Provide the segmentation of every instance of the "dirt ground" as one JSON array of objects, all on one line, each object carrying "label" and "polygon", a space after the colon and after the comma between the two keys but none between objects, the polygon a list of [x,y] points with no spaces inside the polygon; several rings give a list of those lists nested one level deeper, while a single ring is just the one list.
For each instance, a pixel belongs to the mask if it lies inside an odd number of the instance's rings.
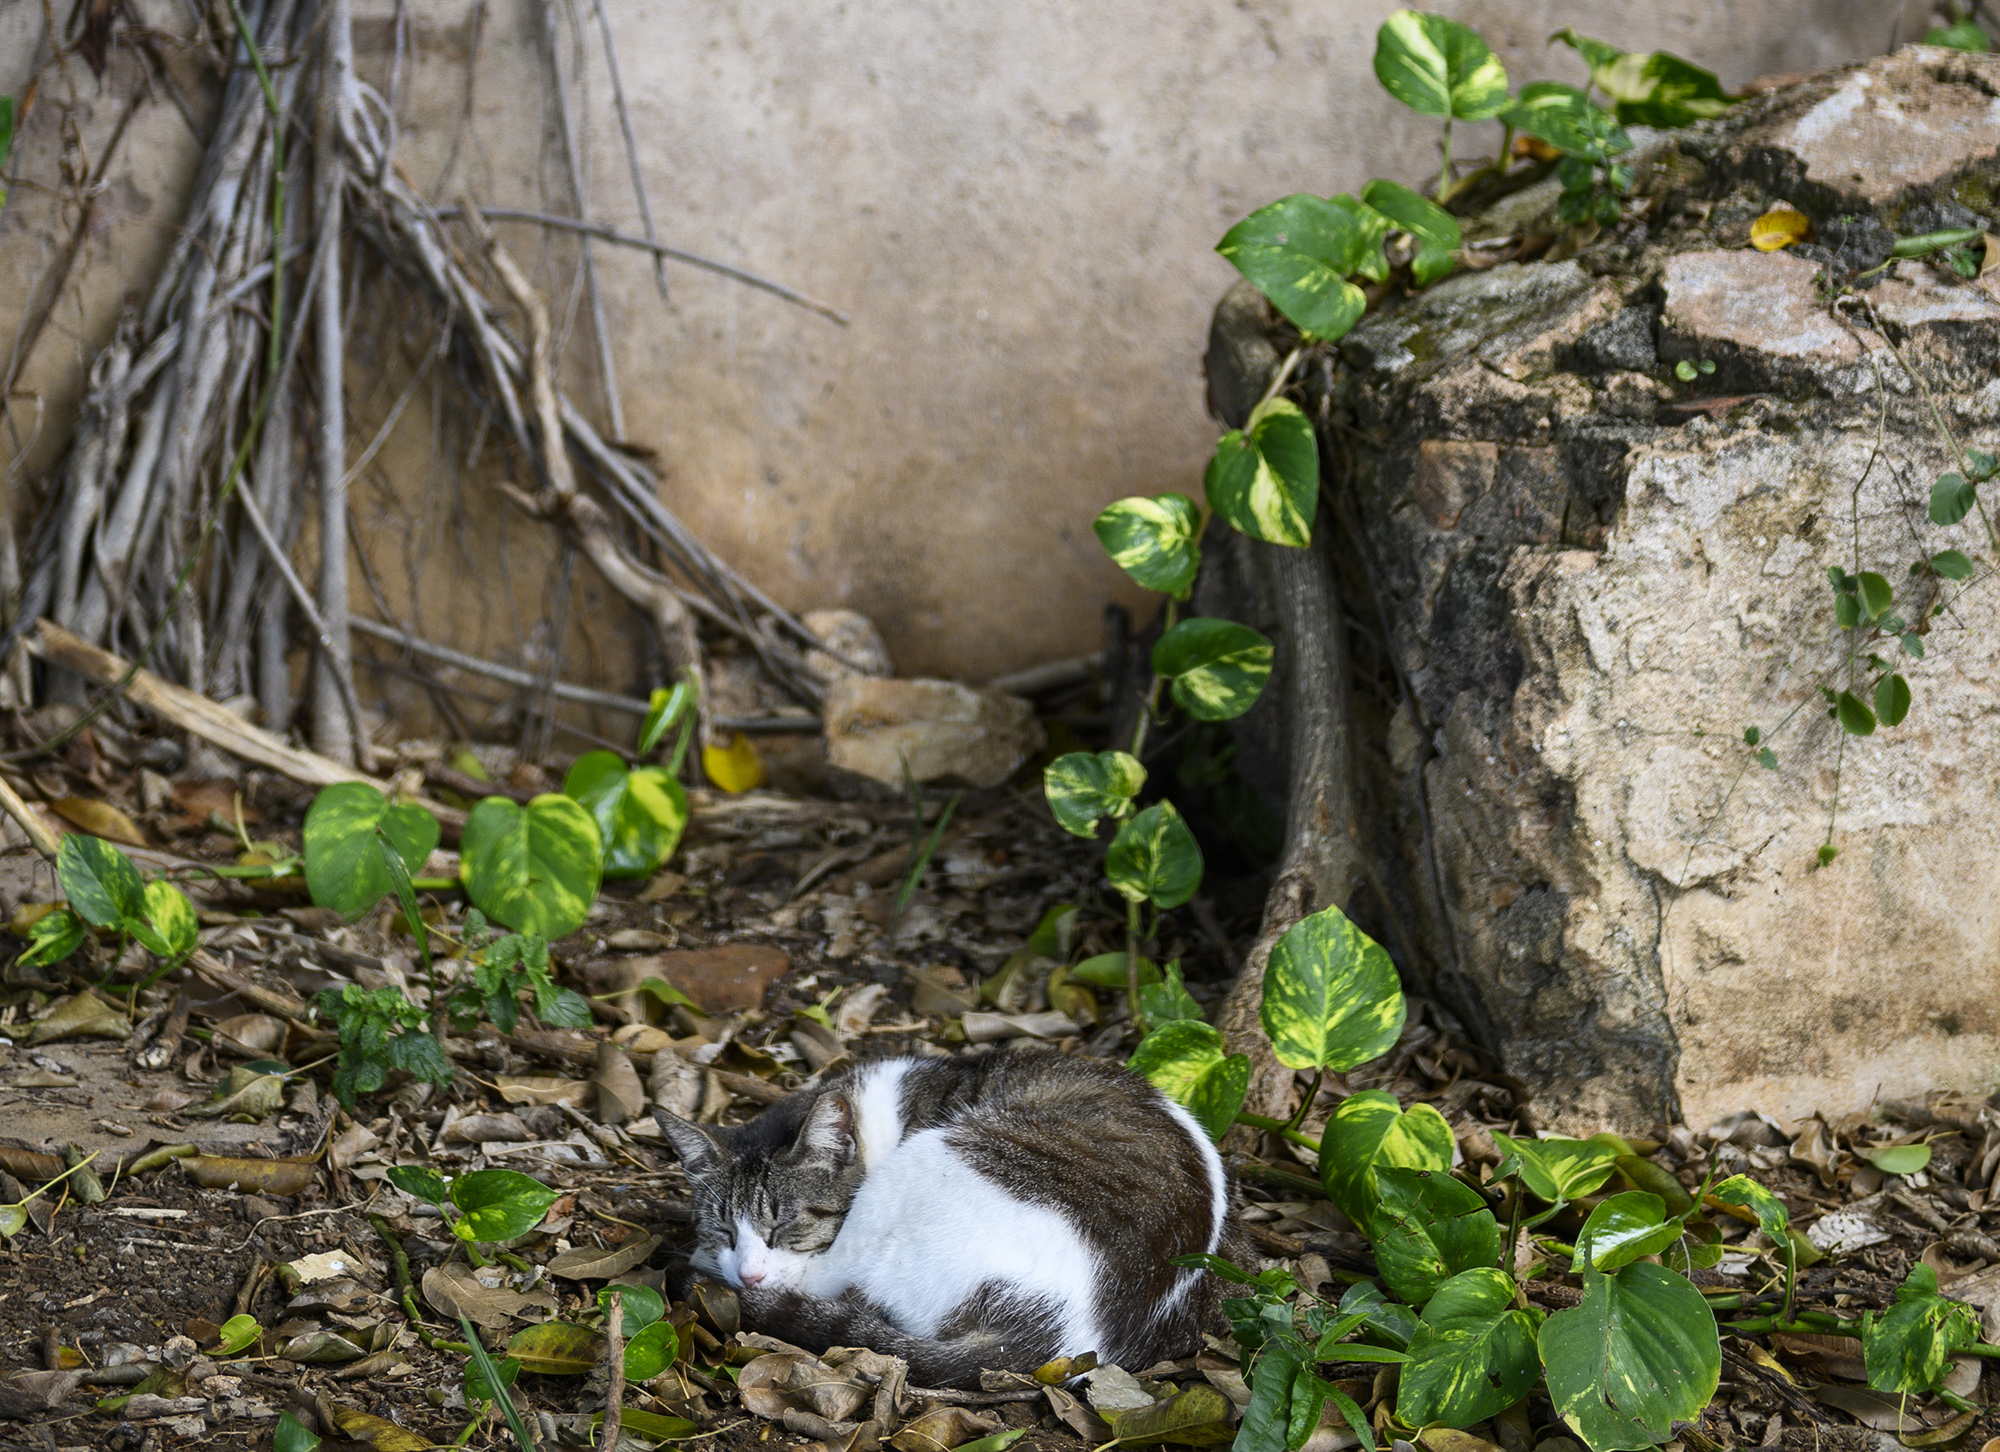
[{"label": "dirt ground", "polygon": [[[1016,1040],[1122,1060],[1134,1040],[1111,993],[1079,1024],[1051,1029],[1046,994],[1027,974],[995,1004],[978,999],[1055,904],[1083,905],[1072,959],[1121,946],[1121,913],[1096,898],[1100,849],[1057,831],[1036,793],[1016,790],[968,797],[904,912],[891,911],[911,854],[908,804],[697,793],[693,823],[672,868],[644,884],[611,884],[583,930],[554,947],[560,980],[597,999],[589,1033],[536,1027],[450,1040],[458,1074],[447,1088],[393,1081],[345,1114],[325,1090],[329,1045],[299,1002],[333,983],[419,982],[412,941],[385,909],[353,926],[307,904],[295,883],[193,883],[210,972],[187,971],[139,995],[137,1036],[37,1038],[33,1023],[115,966],[97,943],[66,965],[0,972],[0,1169],[0,1194],[17,1201],[69,1157],[89,1156],[101,1190],[76,1181],[29,1204],[29,1222],[0,1249],[0,1379],[0,1448],[268,1448],[281,1412],[340,1446],[511,1445],[492,1413],[469,1426],[456,1308],[473,1312],[492,1350],[545,1318],[584,1319],[606,1278],[657,1286],[689,1222],[685,1182],[647,1117],[625,1116],[596,1077],[602,1045],[616,1039],[643,1079],[670,1048],[684,1077],[651,1086],[706,1119],[739,1120],[828,1062],[900,1052],[979,1053]],[[1854,1225],[1802,1279],[1802,1305],[1850,1316],[1883,1305],[1919,1256],[1984,1309],[1985,1265],[2000,1266],[1985,1200],[2000,1142],[1984,1104],[1894,1105],[1874,1123],[1777,1125],[1746,1115],[1699,1133],[1663,1125],[1652,1158],[1692,1187],[1713,1157],[1782,1191],[1798,1225],[1844,1213]],[[1726,1339],[1723,1392],[1684,1445],[1863,1446],[1895,1426],[1947,1446],[1994,1434],[2000,1421],[1870,1394],[1851,1339]],[[88,736],[20,786],[47,801],[115,805],[151,847],[133,853],[150,872],[235,860],[246,837],[295,851],[307,792],[277,778],[146,780],[128,767],[142,743]],[[870,1436],[743,1404],[733,1373],[772,1347],[745,1340],[725,1298],[670,1306],[689,1355],[661,1380],[625,1389],[625,1407],[690,1421],[684,1441],[867,1452]],[[1454,1125],[1472,1174],[1493,1164],[1491,1130],[1521,1130],[1519,1087],[1504,1081],[1438,1006],[1415,1000],[1399,1049],[1328,1090],[1380,1087],[1436,1105]],[[1366,1244],[1312,1188],[1312,1168],[1270,1138],[1230,1148],[1245,1220],[1262,1254],[1330,1296],[1373,1270]],[[520,1169],[562,1192],[541,1226],[511,1246],[511,1262],[474,1281],[435,1212],[386,1183],[392,1164]],[[1249,869],[1162,922],[1156,956],[1181,959],[1197,1001],[1218,1004],[1257,921],[1263,883]],[[951,1404],[974,1415],[962,1436],[1025,1428],[1017,1449],[1074,1451],[1102,1440],[1102,1426],[1076,1399],[1005,1390],[906,1400],[896,1419]],[[606,1391],[601,1367],[522,1373],[514,1394],[544,1446],[581,1444]],[[213,1091],[245,1059],[275,1057],[303,1072],[262,1112],[204,1118]],[[20,846],[0,857],[0,908],[20,922],[55,893],[42,859]],[[1573,1452],[1546,1402],[1479,1433],[1506,1452]],[[1886,1178],[1854,1151],[1926,1136],[1934,1145],[1927,1173]],[[1234,1353],[1221,1341],[1154,1376],[1231,1386]],[[1726,1220],[1723,1233],[1745,1249],[1708,1281],[1757,1290],[1773,1264]],[[502,788],[526,793],[552,784],[544,773],[486,753]],[[259,1340],[225,1354],[219,1328],[235,1314],[256,1318]],[[696,998],[699,1014],[632,989],[661,976]],[[403,766],[437,786],[439,751],[413,746]],[[185,997],[188,1015],[176,1038],[145,1033]],[[1551,1276],[1532,1293],[1554,1309],[1575,1295]],[[1953,1387],[1983,1406],[1979,1361]],[[1377,1369],[1355,1366],[1347,1385],[1368,1399]],[[464,907],[443,893],[426,909],[456,923]],[[193,1146],[178,1159],[141,1158],[160,1146]],[[1343,1437],[1323,1428],[1313,1448],[1333,1452]]]}]

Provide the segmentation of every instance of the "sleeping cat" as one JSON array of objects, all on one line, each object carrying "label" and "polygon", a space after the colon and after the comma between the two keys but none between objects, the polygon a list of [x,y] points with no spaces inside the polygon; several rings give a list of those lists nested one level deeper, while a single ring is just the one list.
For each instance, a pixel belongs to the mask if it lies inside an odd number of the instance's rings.
[{"label": "sleeping cat", "polygon": [[869,1063],[780,1102],[741,1127],[713,1132],[655,1110],[693,1185],[697,1239],[693,1267],[736,1286],[746,1325],[812,1350],[855,1344],[904,1358],[919,1385],[975,1383],[980,1369],[1031,1370],[1056,1357],[1091,1352],[1134,1370],[1192,1350],[1219,1308],[1220,1285],[1210,1273],[1172,1266],[1174,1256],[1229,1250],[1228,1187],[1218,1152],[1191,1116],[1134,1074],[1100,1061],[1029,1050],[963,1058],[895,1058]]}]

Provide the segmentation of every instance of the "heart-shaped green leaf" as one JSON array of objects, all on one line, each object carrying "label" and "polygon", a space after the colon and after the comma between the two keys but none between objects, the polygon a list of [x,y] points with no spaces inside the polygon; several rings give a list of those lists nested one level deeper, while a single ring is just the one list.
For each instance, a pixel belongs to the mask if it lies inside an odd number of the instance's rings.
[{"label": "heart-shaped green leaf", "polygon": [[1449,273],[1454,265],[1453,254],[1462,243],[1462,230],[1456,218],[1431,201],[1399,183],[1379,178],[1369,181],[1361,193],[1361,201],[1415,239],[1418,248],[1410,264],[1412,280],[1421,288]]},{"label": "heart-shaped green leaf", "polygon": [[59,908],[46,913],[34,922],[28,932],[29,945],[18,960],[18,965],[25,968],[55,963],[67,958],[81,946],[87,933],[84,923],[75,913],[66,908]]},{"label": "heart-shaped green leaf", "polygon": [[1172,681],[1172,695],[1176,703],[1198,720],[1221,721],[1241,716],[1254,705],[1270,675],[1273,662],[1272,642],[1256,631],[1230,620],[1199,616],[1179,622],[1163,634],[1151,653],[1153,672]]},{"label": "heart-shaped green leaf", "polygon": [[1681,1225],[1667,1222],[1661,1197],[1649,1193],[1634,1191],[1607,1196],[1593,1208],[1576,1242],[1577,1264],[1609,1272],[1658,1252],[1681,1237]]},{"label": "heart-shaped green leaf", "polygon": [[1876,728],[1876,718],[1870,707],[1851,691],[1841,691],[1836,700],[1834,713],[1843,731],[1850,735],[1864,737],[1872,734]]},{"label": "heart-shaped green leaf", "polygon": [[647,877],[673,855],[690,816],[683,786],[661,767],[641,767],[629,771],[617,753],[597,749],[578,758],[565,777],[563,793],[588,809],[596,821],[603,846],[603,876],[611,880]]},{"label": "heart-shaped green leaf", "polygon": [[1974,572],[1973,561],[1962,552],[1954,549],[1949,549],[1935,554],[1930,561],[1931,569],[1946,579],[1963,580],[1970,578]]},{"label": "heart-shaped green leaf", "polygon": [[434,1171],[421,1166],[409,1165],[396,1165],[386,1170],[386,1177],[393,1186],[414,1198],[442,1207],[449,1198],[449,1189],[445,1180]]},{"label": "heart-shaped green leaf", "polygon": [[1497,1221],[1480,1194],[1442,1172],[1384,1166],[1377,1170],[1379,1204],[1369,1231],[1383,1279],[1393,1292],[1413,1306],[1423,1306],[1445,1281],[1476,1266],[1489,1266],[1498,1261],[1503,1237]]},{"label": "heart-shaped green leaf", "polygon": [[1199,550],[1194,540],[1200,525],[1199,509],[1187,496],[1171,492],[1152,497],[1139,496],[1122,499],[1107,507],[1094,521],[1094,531],[1109,557],[1140,586],[1185,600],[1193,584],[1199,565]]},{"label": "heart-shaped green leaf", "polygon": [[1947,472],[1939,477],[1933,486],[1929,507],[1929,515],[1933,523],[1944,527],[1957,523],[1971,511],[1977,499],[1975,486],[1957,472]]},{"label": "heart-shaped green leaf", "polygon": [[1496,1179],[1515,1172],[1529,1191],[1546,1202],[1568,1201],[1596,1192],[1616,1169],[1617,1150],[1602,1143],[1559,1138],[1518,1140],[1498,1132],[1494,1140],[1505,1156],[1495,1172]]},{"label": "heart-shaped green leaf", "polygon": [[1280,1062],[1294,1069],[1328,1069],[1343,1073],[1389,1051],[1404,1028],[1406,1009],[1397,973],[1385,950],[1354,925],[1335,905],[1295,923],[1273,948],[1266,969],[1260,1018]]},{"label": "heart-shaped green leaf", "polygon": [[1514,1285],[1506,1274],[1491,1266],[1476,1266],[1456,1274],[1437,1288],[1409,1345],[1409,1360],[1400,1373],[1396,1404],[1397,1418],[1413,1426],[1470,1426],[1509,1407],[1528,1393],[1541,1372],[1535,1313],[1513,1307]]},{"label": "heart-shaped green leaf", "polygon": [[1247,432],[1233,431],[1219,442],[1205,474],[1205,490],[1210,506],[1224,520],[1248,536],[1271,543],[1295,546],[1309,545],[1318,502],[1319,478],[1317,446],[1309,420],[1287,399],[1271,399],[1254,412]]},{"label": "heart-shaped green leaf", "polygon": [[1609,164],[1609,159],[1632,149],[1631,139],[1609,114],[1594,104],[1581,90],[1558,82],[1539,82],[1524,86],[1517,101],[1504,112],[1503,121],[1542,140],[1572,158],[1599,165]]},{"label": "heart-shaped green leaf", "polygon": [[1655,1446],[1669,1439],[1673,1422],[1694,1420],[1708,1404],[1718,1387],[1721,1358],[1715,1318],[1699,1291],[1684,1277],[1658,1265],[1639,1261],[1613,1274],[1585,1271],[1582,1304],[1549,1317],[1538,1337],[1550,1397],[1560,1415],[1593,1452],[1621,1452]]},{"label": "heart-shaped green leaf", "polygon": [[1338,1105],[1326,1123],[1319,1160],[1320,1178],[1331,1200],[1358,1226],[1368,1226],[1378,1201],[1376,1166],[1395,1166],[1438,1172],[1450,1169],[1455,1140],[1447,1121],[1430,1105],[1418,1104],[1403,1112],[1393,1095],[1374,1089],[1352,1094]]},{"label": "heart-shaped green leaf", "polygon": [[1167,909],[1186,903],[1199,885],[1203,866],[1201,852],[1190,829],[1170,802],[1160,802],[1136,814],[1122,826],[1107,852],[1104,870],[1118,893],[1133,901],[1151,900],[1158,908]]},{"label": "heart-shaped green leaf", "polygon": [[1347,277],[1361,268],[1366,253],[1364,235],[1350,214],[1327,199],[1301,192],[1267,205],[1240,221],[1225,234],[1216,249],[1307,336],[1330,340],[1342,336],[1366,311],[1366,297]]},{"label": "heart-shaped green leaf", "polygon": [[1880,678],[1874,692],[1875,713],[1883,726],[1896,727],[1907,717],[1912,701],[1911,690],[1906,679],[1899,673],[1892,673]]},{"label": "heart-shaped green leaf", "polygon": [[1565,28],[1550,38],[1574,47],[1591,67],[1593,83],[1614,101],[1619,122],[1670,129],[1721,115],[1735,103],[1714,74],[1666,52],[1628,53]]},{"label": "heart-shaped green leaf", "polygon": [[1211,1025],[1195,1020],[1179,1020],[1161,1024],[1141,1041],[1127,1065],[1192,1114],[1212,1139],[1219,1140],[1240,1109],[1248,1086],[1250,1064],[1246,1055],[1225,1053],[1220,1033]]},{"label": "heart-shaped green leaf", "polygon": [[667,1320],[655,1320],[646,1325],[627,1341],[624,1354],[624,1366],[626,1379],[634,1384],[648,1381],[667,1369],[679,1355],[679,1340],[676,1328]]},{"label": "heart-shaped green leaf", "polygon": [[621,1297],[621,1334],[630,1338],[646,1327],[660,1321],[665,1314],[665,1304],[659,1292],[646,1285],[621,1283],[600,1288],[596,1299],[600,1312],[608,1315],[610,1298],[615,1290]]},{"label": "heart-shaped green leaf", "polygon": [[135,865],[112,844],[94,836],[73,833],[62,836],[58,853],[57,876],[72,910],[91,925],[130,931],[130,925],[143,923],[145,885]]},{"label": "heart-shaped green leaf", "polygon": [[1099,753],[1071,752],[1055,760],[1044,772],[1044,790],[1054,817],[1067,832],[1090,839],[1096,836],[1098,820],[1105,817],[1120,818],[1132,810],[1133,801],[1147,779],[1145,769],[1133,756],[1117,750]]},{"label": "heart-shaped green leaf", "polygon": [[499,1169],[478,1170],[449,1182],[449,1194],[463,1215],[456,1228],[460,1238],[476,1242],[499,1242],[512,1240],[539,1225],[559,1193],[519,1172]]},{"label": "heart-shaped green leaf", "polygon": [[472,900],[488,917],[517,930],[554,941],[581,925],[597,893],[601,872],[601,836],[595,817],[579,803],[564,795],[543,793],[524,807],[505,797],[487,797],[472,810],[461,838],[461,877]]},{"label": "heart-shaped green leaf", "polygon": [[199,945],[199,922],[193,906],[181,889],[168,881],[156,879],[145,884],[144,899],[147,930],[142,932],[135,924],[134,932],[151,952],[176,962],[191,953]]},{"label": "heart-shaped green leaf", "polygon": [[440,838],[440,825],[428,811],[412,803],[391,803],[378,788],[363,782],[342,782],[321,789],[307,812],[303,830],[303,853],[306,884],[316,906],[332,908],[351,920],[368,911],[395,889],[383,859],[376,834],[378,829],[401,858],[410,876],[419,876]]},{"label": "heart-shaped green leaf", "polygon": [[1378,30],[1374,67],[1378,80],[1394,97],[1422,114],[1468,121],[1484,120],[1498,115],[1508,102],[1508,81],[1505,69],[1476,31],[1462,23],[1443,16],[1403,9],[1393,12]]}]

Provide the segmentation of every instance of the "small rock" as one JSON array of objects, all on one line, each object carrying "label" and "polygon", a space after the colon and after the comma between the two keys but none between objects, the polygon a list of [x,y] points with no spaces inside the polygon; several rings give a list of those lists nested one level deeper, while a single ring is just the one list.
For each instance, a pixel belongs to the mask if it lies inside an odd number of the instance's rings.
[{"label": "small rock", "polygon": [[914,780],[981,787],[1000,786],[1045,740],[1028,700],[943,680],[893,680],[851,677],[833,683],[826,697],[824,717],[829,766],[896,788],[903,786],[905,761]]},{"label": "small rock", "polygon": [[808,650],[804,657],[807,670],[826,683],[858,675],[885,678],[893,675],[893,667],[885,644],[872,620],[856,611],[844,609],[826,609],[806,613],[800,621],[844,660],[817,649]]},{"label": "small rock", "polygon": [[768,945],[735,943],[708,949],[682,949],[623,961],[640,978],[659,976],[690,997],[705,1015],[714,1015],[760,1006],[767,988],[790,969],[789,955]]}]

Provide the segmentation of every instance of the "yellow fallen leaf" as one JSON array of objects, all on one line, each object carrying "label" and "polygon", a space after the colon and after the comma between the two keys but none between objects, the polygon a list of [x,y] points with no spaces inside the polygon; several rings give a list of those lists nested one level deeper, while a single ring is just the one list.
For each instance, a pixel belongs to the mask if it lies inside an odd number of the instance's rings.
[{"label": "yellow fallen leaf", "polygon": [[1769,252],[1782,249],[1811,238],[1813,230],[1810,218],[1794,208],[1780,204],[1756,219],[1751,226],[1751,243],[1757,250]]},{"label": "yellow fallen leaf", "polygon": [[106,802],[78,797],[61,797],[50,802],[51,808],[64,818],[87,833],[129,846],[144,848],[150,845],[138,828],[124,812]]},{"label": "yellow fallen leaf", "polygon": [[316,1166],[312,1160],[276,1159],[198,1155],[182,1162],[190,1176],[203,1188],[234,1189],[247,1193],[295,1195],[311,1183]]},{"label": "yellow fallen leaf", "polygon": [[366,1442],[381,1452],[422,1452],[436,1445],[428,1439],[385,1419],[336,1403],[333,1407],[333,1415],[340,1431],[353,1440]]},{"label": "yellow fallen leaf", "polygon": [[1984,277],[2000,268],[2000,238],[1991,233],[1985,233],[1982,238],[1983,246],[1983,256],[1978,276]]},{"label": "yellow fallen leaf", "polygon": [[702,753],[703,769],[713,783],[726,793],[741,793],[761,785],[766,778],[764,764],[747,736],[741,732],[736,732],[727,748],[704,745]]}]

